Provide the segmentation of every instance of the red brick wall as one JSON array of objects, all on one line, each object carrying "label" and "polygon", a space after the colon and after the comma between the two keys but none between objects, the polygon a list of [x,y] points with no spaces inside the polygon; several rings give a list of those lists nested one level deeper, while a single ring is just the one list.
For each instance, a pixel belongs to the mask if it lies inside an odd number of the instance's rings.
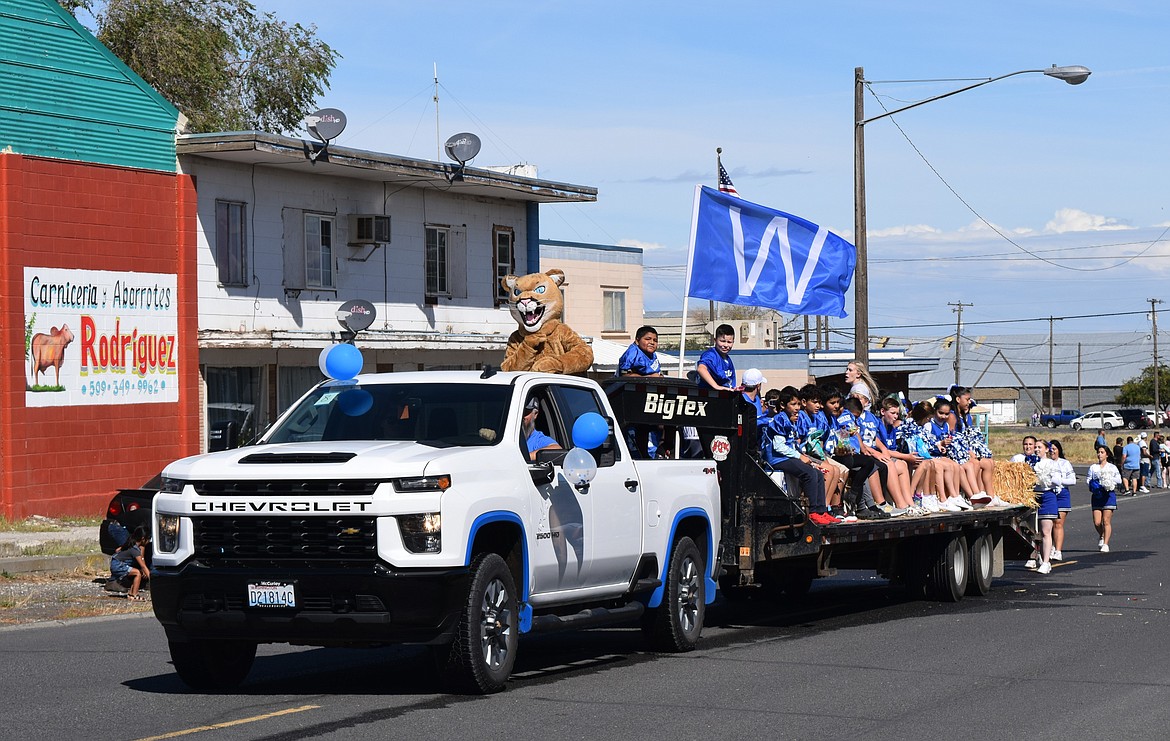
[{"label": "red brick wall", "polygon": [[[196,249],[196,195],[188,176],[0,153],[0,310],[5,318],[0,327],[0,366],[4,371],[0,385],[0,516],[16,520],[32,515],[99,515],[116,489],[138,487],[173,460],[199,451]],[[178,292],[179,402],[30,408],[25,405],[23,272],[26,266],[54,268],[177,274]]]}]

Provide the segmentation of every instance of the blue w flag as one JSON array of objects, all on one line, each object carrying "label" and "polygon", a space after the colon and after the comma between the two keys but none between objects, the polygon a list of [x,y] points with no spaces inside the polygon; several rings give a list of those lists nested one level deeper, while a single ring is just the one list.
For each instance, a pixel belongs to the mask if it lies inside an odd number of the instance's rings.
[{"label": "blue w flag", "polygon": [[856,261],[855,246],[824,228],[798,217],[721,193],[709,187],[697,187],[691,237],[688,296],[742,305],[768,307],[787,313],[845,317],[845,294],[850,284]]}]

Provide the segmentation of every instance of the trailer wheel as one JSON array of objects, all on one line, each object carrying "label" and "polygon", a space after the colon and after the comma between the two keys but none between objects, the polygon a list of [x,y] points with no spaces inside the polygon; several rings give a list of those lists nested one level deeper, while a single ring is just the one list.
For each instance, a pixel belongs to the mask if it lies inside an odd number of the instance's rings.
[{"label": "trailer wheel", "polygon": [[176,672],[182,681],[193,689],[205,692],[224,692],[236,688],[244,681],[253,664],[257,648],[256,642],[242,641],[194,640],[185,642],[169,641],[169,650]]},{"label": "trailer wheel", "polygon": [[503,689],[515,663],[519,630],[519,605],[513,577],[504,560],[497,553],[483,553],[475,558],[470,569],[470,587],[454,641],[447,647],[440,648],[436,654],[437,669],[443,682],[456,691],[483,694],[497,692]]},{"label": "trailer wheel", "polygon": [[932,599],[949,602],[957,602],[961,600],[966,590],[968,566],[968,550],[965,538],[959,533],[945,540],[945,545],[936,549],[930,562],[926,585],[927,596]]},{"label": "trailer wheel", "polygon": [[991,533],[983,531],[970,541],[968,562],[969,574],[965,593],[969,596],[985,596],[990,590],[993,579],[992,575],[993,561],[993,543]]},{"label": "trailer wheel", "polygon": [[671,652],[683,652],[695,649],[702,630],[705,613],[705,567],[703,558],[698,548],[690,537],[682,537],[675,544],[672,550],[666,576],[663,599],[660,606],[646,613],[643,619],[643,629],[655,650]]}]

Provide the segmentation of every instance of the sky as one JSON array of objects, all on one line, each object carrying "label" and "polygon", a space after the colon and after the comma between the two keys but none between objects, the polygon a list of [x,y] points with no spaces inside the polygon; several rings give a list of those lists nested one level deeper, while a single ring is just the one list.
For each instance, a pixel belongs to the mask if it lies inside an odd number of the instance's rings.
[{"label": "sky", "polygon": [[[676,2],[410,2],[367,0],[253,0],[286,21],[316,25],[319,37],[342,54],[320,106],[342,108],[349,121],[339,145],[437,160],[433,64],[439,76],[439,139],[464,130],[479,134],[485,146],[472,165],[536,164],[541,178],[598,187],[597,203],[542,206],[541,237],[644,247],[646,310],[680,309],[694,184],[715,185],[716,147],[742,198],[806,218],[853,239],[853,68],[865,67],[867,117],[983,79],[1053,65],[1087,65],[1093,75],[1078,87],[1038,74],[1019,75],[865,125],[871,333],[941,337],[954,330],[951,303],[964,302],[964,323],[990,333],[1047,331],[1047,316],[1066,317],[1057,332],[1148,329],[1149,298],[1170,298],[1170,200],[1166,122],[1170,116],[1169,4],[1157,1],[940,3],[936,2],[709,3]],[[844,319],[831,322],[851,344],[852,296]],[[1043,322],[973,324],[1045,317]]]}]

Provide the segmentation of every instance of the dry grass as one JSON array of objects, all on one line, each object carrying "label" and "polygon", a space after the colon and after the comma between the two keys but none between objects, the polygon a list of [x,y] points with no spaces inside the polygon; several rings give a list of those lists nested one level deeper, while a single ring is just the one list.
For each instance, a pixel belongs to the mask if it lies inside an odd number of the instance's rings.
[{"label": "dry grass", "polygon": [[[991,426],[989,443],[995,458],[999,460],[1006,460],[1021,451],[1021,442],[1024,436],[1029,435],[1045,440],[1059,440],[1066,456],[1072,463],[1079,465],[1089,465],[1096,462],[1094,443],[1098,434],[1094,431],[1075,431],[1066,426],[1054,429],[1025,427],[1021,426],[1003,427]],[[1111,444],[1118,435],[1117,431],[1111,431],[1106,435]]]},{"label": "dry grass", "polygon": [[69,516],[57,518],[34,515],[22,520],[11,521],[0,515],[0,532],[20,532],[24,533],[37,532],[56,532],[75,527],[87,527],[100,525],[103,519],[99,517],[87,517]]},{"label": "dry grass", "polygon": [[41,556],[58,556],[95,555],[100,551],[98,542],[72,540],[74,541],[51,541],[25,546],[14,543],[0,543],[0,557]]}]

